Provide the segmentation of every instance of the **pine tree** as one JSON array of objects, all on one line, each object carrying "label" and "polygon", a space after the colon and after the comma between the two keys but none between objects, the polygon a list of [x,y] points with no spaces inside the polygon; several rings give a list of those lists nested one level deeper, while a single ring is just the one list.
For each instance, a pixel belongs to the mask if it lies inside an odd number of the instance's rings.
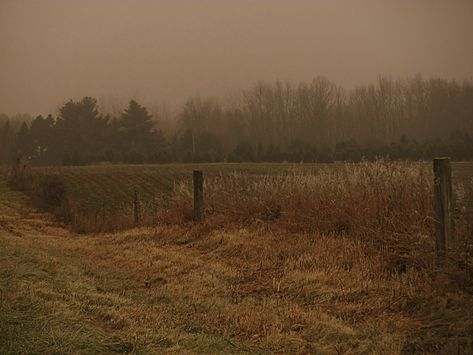
[{"label": "pine tree", "polygon": [[23,122],[17,135],[14,144],[13,148],[11,152],[11,159],[18,161],[24,159],[29,159],[32,153],[32,143],[29,128],[25,121]]},{"label": "pine tree", "polygon": [[8,162],[9,154],[11,147],[11,136],[12,132],[10,122],[11,121],[7,120],[2,128],[0,132],[0,164],[7,164]]}]

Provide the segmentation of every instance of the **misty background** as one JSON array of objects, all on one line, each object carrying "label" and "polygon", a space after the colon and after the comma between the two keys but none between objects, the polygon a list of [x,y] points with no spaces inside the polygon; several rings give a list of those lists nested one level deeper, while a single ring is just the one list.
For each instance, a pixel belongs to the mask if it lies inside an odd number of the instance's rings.
[{"label": "misty background", "polygon": [[118,1],[0,0],[0,164],[23,161],[38,165],[76,165],[105,162],[148,163],[206,161],[322,161],[370,159],[381,156],[404,159],[429,159],[434,155],[450,154],[454,159],[473,159],[473,0],[444,1],[434,0],[395,1],[366,0],[354,1],[209,0],[191,1]]},{"label": "misty background", "polygon": [[357,1],[325,0],[266,1],[246,0],[231,1],[213,0],[139,0],[66,0],[0,0],[0,112],[11,115],[24,111],[33,115],[55,113],[66,100],[91,96],[96,97],[104,110],[124,109],[129,99],[136,99],[149,107],[159,103],[174,109],[186,99],[198,93],[203,96],[230,96],[260,80],[309,81],[318,76],[324,76],[335,83],[347,88],[376,81],[377,74],[399,76],[420,74],[448,79],[464,80],[473,78],[473,0],[424,0],[402,1],[361,0]]}]

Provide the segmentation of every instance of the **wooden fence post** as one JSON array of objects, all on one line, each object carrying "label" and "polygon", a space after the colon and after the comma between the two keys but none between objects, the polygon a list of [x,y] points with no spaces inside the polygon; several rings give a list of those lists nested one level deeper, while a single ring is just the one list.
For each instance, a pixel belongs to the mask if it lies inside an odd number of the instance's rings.
[{"label": "wooden fence post", "polygon": [[194,196],[194,220],[197,221],[202,221],[203,219],[203,174],[201,170],[194,170],[193,173]]},{"label": "wooden fence post", "polygon": [[101,230],[105,224],[106,216],[106,203],[104,199],[102,202],[102,223]]},{"label": "wooden fence post", "polygon": [[141,209],[139,195],[138,189],[135,186],[134,193],[134,203],[133,201],[134,207],[134,219],[135,225],[136,225],[140,224],[141,220]]},{"label": "wooden fence post", "polygon": [[454,231],[452,186],[450,158],[436,158],[433,160],[434,178],[434,200],[435,222],[436,249],[438,258],[446,255],[447,251],[454,243]]}]

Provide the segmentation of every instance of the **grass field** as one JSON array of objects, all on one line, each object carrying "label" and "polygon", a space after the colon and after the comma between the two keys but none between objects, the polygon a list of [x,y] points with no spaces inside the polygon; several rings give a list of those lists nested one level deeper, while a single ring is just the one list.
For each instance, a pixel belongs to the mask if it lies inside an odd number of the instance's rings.
[{"label": "grass field", "polygon": [[[272,164],[172,164],[168,165],[118,166],[111,165],[83,167],[34,168],[26,173],[37,181],[60,183],[64,185],[64,197],[66,204],[50,206],[47,200],[57,198],[46,192],[37,184],[27,181],[25,191],[32,197],[35,207],[41,208],[46,205],[46,209],[55,213],[60,216],[65,215],[71,219],[70,223],[76,231],[88,232],[93,231],[102,231],[127,228],[134,224],[133,211],[134,189],[138,191],[144,220],[153,223],[158,214],[169,207],[175,188],[179,183],[191,181],[193,169],[200,169],[204,171],[206,181],[222,175],[226,176],[241,173],[256,177],[289,173],[294,171],[310,173],[321,169],[322,165],[304,164]],[[53,188],[52,195],[57,193]]]},{"label": "grass field", "polygon": [[[268,180],[274,177],[286,176],[322,175],[331,180],[333,174],[337,174],[341,184],[345,184],[353,174],[356,164],[250,164],[172,164],[168,165],[118,166],[110,165],[83,167],[34,168],[26,172],[27,182],[22,182],[20,190],[25,190],[36,208],[53,213],[60,219],[64,220],[77,232],[101,232],[125,229],[134,226],[134,212],[133,205],[135,188],[138,192],[143,225],[154,225],[161,215],[169,209],[179,192],[175,189],[190,189],[193,169],[200,169],[204,171],[206,187],[206,199],[216,201],[216,192],[230,201],[236,200],[232,193],[245,196],[250,193],[258,195],[257,191],[249,192],[252,186],[263,181],[267,184],[276,184],[275,189],[284,181]],[[473,171],[473,166],[468,163],[454,163],[453,167],[455,187],[461,196],[461,205],[463,209],[473,210],[471,194]],[[415,163],[427,179],[432,179],[431,165],[427,164]],[[221,201],[220,206],[210,205],[209,209],[220,208],[229,201]],[[190,201],[192,197],[188,190],[187,196],[179,196]],[[387,188],[381,180],[377,185],[385,190]],[[400,163],[406,169],[412,163]],[[271,190],[273,186],[265,186],[264,189]],[[257,188],[264,187],[260,183]],[[382,196],[382,190],[377,195]],[[390,191],[385,191],[389,197]]]},{"label": "grass field", "polygon": [[144,198],[166,193],[166,201],[155,220],[138,227],[110,233],[78,234],[57,224],[50,215],[36,212],[26,203],[31,198],[8,187],[4,178],[0,182],[0,276],[1,294],[0,317],[0,353],[160,353],[164,352],[205,353],[378,353],[471,353],[473,349],[473,283],[472,240],[467,217],[457,220],[458,248],[440,265],[435,258],[432,219],[432,177],[428,165],[413,163],[380,162],[331,166],[255,165],[201,165],[206,175],[205,197],[206,221],[194,224],[190,217],[192,207],[190,179],[194,166],[115,167],[111,166],[38,170],[37,175],[54,174],[67,186],[66,196],[72,200],[131,199],[133,185],[140,185]]}]

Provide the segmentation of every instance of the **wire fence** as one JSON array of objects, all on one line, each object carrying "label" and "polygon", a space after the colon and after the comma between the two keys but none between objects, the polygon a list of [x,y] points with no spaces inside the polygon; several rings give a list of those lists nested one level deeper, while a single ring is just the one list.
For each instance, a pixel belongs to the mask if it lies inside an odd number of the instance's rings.
[{"label": "wire fence", "polygon": [[452,162],[452,181],[454,197],[454,217],[458,219],[466,217],[473,217],[473,162]]}]

